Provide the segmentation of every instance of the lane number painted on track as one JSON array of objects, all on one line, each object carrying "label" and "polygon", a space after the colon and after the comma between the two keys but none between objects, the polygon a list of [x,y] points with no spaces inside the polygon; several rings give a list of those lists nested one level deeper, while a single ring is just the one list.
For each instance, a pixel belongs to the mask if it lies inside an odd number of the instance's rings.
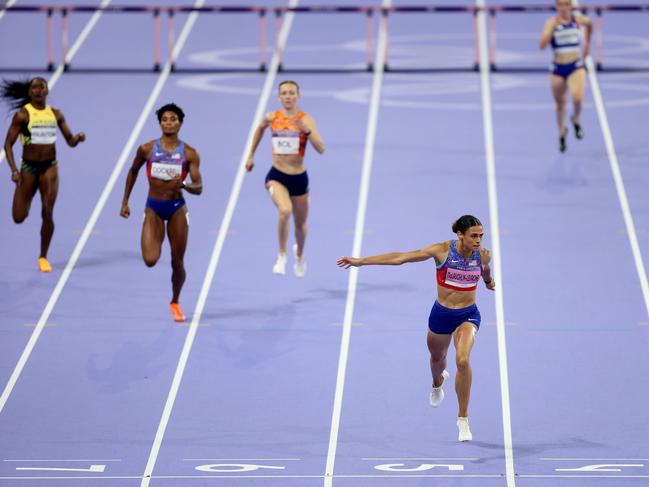
[{"label": "lane number painted on track", "polygon": [[445,468],[451,471],[464,471],[464,466],[460,464],[429,464],[423,463],[414,467],[406,467],[404,463],[393,463],[391,464],[385,464],[377,465],[373,468],[377,470],[389,472],[419,472],[431,470],[437,468]]},{"label": "lane number painted on track", "polygon": [[196,470],[215,473],[239,473],[255,471],[261,469],[278,470],[282,470],[286,468],[285,466],[259,465],[255,464],[212,464],[202,465],[195,467]]}]

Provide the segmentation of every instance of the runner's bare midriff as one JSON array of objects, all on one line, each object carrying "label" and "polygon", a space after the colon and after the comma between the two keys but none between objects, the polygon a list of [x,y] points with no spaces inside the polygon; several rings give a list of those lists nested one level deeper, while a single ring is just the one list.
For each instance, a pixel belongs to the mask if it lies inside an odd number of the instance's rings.
[{"label": "runner's bare midriff", "polygon": [[476,291],[459,291],[438,286],[438,302],[443,306],[453,309],[458,309],[465,308],[476,303]]},{"label": "runner's bare midriff", "polygon": [[576,54],[572,53],[567,53],[565,54],[555,54],[554,57],[554,62],[557,64],[569,64],[576,61],[580,59],[580,56]]},{"label": "runner's bare midriff", "polygon": [[33,162],[45,162],[54,160],[56,156],[55,144],[45,144],[43,145],[25,145],[23,148],[23,154],[22,156],[23,160],[27,160]]},{"label": "runner's bare midriff", "polygon": [[282,172],[286,174],[293,175],[301,174],[305,171],[304,160],[302,156],[296,154],[280,155],[274,154],[272,159],[273,163],[273,167]]}]

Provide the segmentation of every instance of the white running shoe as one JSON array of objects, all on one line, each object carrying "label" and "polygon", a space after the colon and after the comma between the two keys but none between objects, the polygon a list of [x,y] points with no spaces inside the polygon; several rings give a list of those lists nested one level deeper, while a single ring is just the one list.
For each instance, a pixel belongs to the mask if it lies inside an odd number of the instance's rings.
[{"label": "white running shoe", "polygon": [[471,441],[472,439],[472,435],[467,417],[458,417],[457,424],[459,432],[458,435],[458,441],[462,442]]},{"label": "white running shoe", "polygon": [[286,254],[282,254],[280,253],[277,257],[276,261],[273,267],[272,272],[275,274],[281,275],[285,275],[285,269],[287,261],[287,257]]},{"label": "white running shoe", "polygon": [[294,272],[297,277],[304,277],[307,268],[305,259],[304,255],[300,258],[297,254],[297,244],[294,244],[293,251],[295,259],[294,268]]},{"label": "white running shoe", "polygon": [[449,376],[447,370],[442,371],[442,376],[444,380],[439,387],[433,387],[430,393],[429,402],[432,407],[438,407],[444,399],[445,394],[443,388],[444,384]]}]

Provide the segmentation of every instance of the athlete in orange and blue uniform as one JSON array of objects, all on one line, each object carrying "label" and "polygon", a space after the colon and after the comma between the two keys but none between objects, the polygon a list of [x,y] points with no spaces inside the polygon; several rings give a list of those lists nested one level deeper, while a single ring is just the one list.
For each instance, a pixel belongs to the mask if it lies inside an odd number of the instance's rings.
[{"label": "athlete in orange and blue uniform", "polygon": [[[295,122],[303,119],[306,114],[303,112],[299,112],[293,117],[289,118],[281,111],[279,110],[274,113],[273,118],[270,124],[272,148],[272,152],[273,156],[291,155],[297,155],[303,159],[309,135],[299,129]],[[272,181],[276,181],[285,187],[291,197],[300,196],[304,195],[308,193],[308,174],[306,170],[299,174],[287,174],[272,166],[265,178],[265,185]]]},{"label": "athlete in orange and blue uniform", "polygon": [[[172,295],[170,310],[175,321],[182,322],[186,319],[179,303],[179,296],[185,280],[184,256],[187,244],[188,232],[188,212],[181,190],[197,195],[202,193],[202,179],[199,168],[200,164],[200,157],[194,148],[180,140],[178,135],[184,118],[184,112],[176,104],[167,104],[160,108],[156,113],[162,132],[162,138],[148,142],[140,146],[127,176],[120,214],[124,219],[130,216],[128,200],[140,169],[146,164],[149,188],[141,239],[142,256],[148,268],[154,266],[160,257],[162,244],[165,236],[165,225],[171,248],[172,282]],[[189,173],[192,182],[188,185],[184,180]]]},{"label": "athlete in orange and blue uniform", "polygon": [[470,355],[474,342],[474,336],[480,325],[480,314],[475,303],[477,285],[481,277],[488,289],[495,290],[495,282],[491,275],[489,250],[480,247],[484,234],[482,224],[475,216],[464,215],[453,224],[452,229],[458,239],[433,244],[423,249],[409,252],[393,252],[364,258],[342,257],[337,263],[341,267],[372,265],[400,265],[404,263],[425,261],[433,257],[437,265],[437,297],[430,314],[428,323],[427,344],[430,354],[430,365],[433,381],[428,403],[435,408],[440,405],[444,397],[443,384],[449,375],[446,369],[446,355],[452,339],[455,345],[457,371],[455,386],[459,404],[457,425],[459,430],[458,437],[459,441],[470,441],[472,437],[468,421],[468,407],[472,377],[470,362]]},{"label": "athlete in orange and blue uniform", "polygon": [[298,84],[294,81],[283,81],[279,86],[279,99],[282,105],[280,110],[266,114],[254,133],[249,156],[245,166],[248,172],[254,168],[254,154],[266,129],[270,127],[272,135],[272,166],[265,179],[265,185],[279,213],[278,231],[279,251],[273,270],[274,274],[284,275],[287,258],[287,246],[290,215],[294,217],[296,242],[293,248],[295,260],[294,271],[296,276],[303,277],[306,272],[306,262],[304,258],[304,247],[307,230],[306,223],[309,205],[309,180],[304,164],[304,157],[307,139],[319,154],[324,153],[324,144],[313,118],[300,110],[297,104],[300,97]]},{"label": "athlete in orange and blue uniform", "polygon": [[[38,190],[41,194],[42,206],[42,218],[40,250],[38,265],[41,272],[51,272],[52,268],[47,256],[54,229],[53,211],[58,192],[58,167],[56,157],[57,126],[60,129],[68,145],[73,148],[86,139],[83,132],[73,135],[67,124],[62,112],[46,104],[46,99],[49,92],[46,80],[38,77],[27,82],[5,81],[0,91],[0,96],[11,103],[12,107],[17,109],[7,133],[4,146],[8,164],[12,173],[11,178],[16,184],[11,215],[16,223],[21,223],[27,218],[34,195]],[[18,170],[12,148],[19,135],[23,148],[21,166]]]}]

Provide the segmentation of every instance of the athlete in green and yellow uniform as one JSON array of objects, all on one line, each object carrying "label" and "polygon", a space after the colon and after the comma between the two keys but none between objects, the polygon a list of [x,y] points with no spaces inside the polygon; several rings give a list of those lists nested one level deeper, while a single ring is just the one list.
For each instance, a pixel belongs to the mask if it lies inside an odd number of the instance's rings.
[{"label": "athlete in green and yellow uniform", "polygon": [[[50,107],[46,102],[48,92],[47,81],[38,77],[26,82],[4,81],[0,95],[11,102],[12,107],[17,109],[7,133],[4,146],[8,163],[11,170],[11,179],[16,183],[12,211],[13,218],[16,223],[22,223],[28,215],[32,200],[37,190],[41,193],[42,207],[42,218],[40,256],[38,261],[39,269],[43,272],[49,272],[53,269],[47,259],[47,254],[54,230],[53,210],[58,190],[58,173],[55,144],[58,126],[70,148],[85,140],[84,132],[73,135],[67,124],[61,111]],[[14,157],[13,147],[19,135],[23,146],[21,165],[19,170]]]}]

